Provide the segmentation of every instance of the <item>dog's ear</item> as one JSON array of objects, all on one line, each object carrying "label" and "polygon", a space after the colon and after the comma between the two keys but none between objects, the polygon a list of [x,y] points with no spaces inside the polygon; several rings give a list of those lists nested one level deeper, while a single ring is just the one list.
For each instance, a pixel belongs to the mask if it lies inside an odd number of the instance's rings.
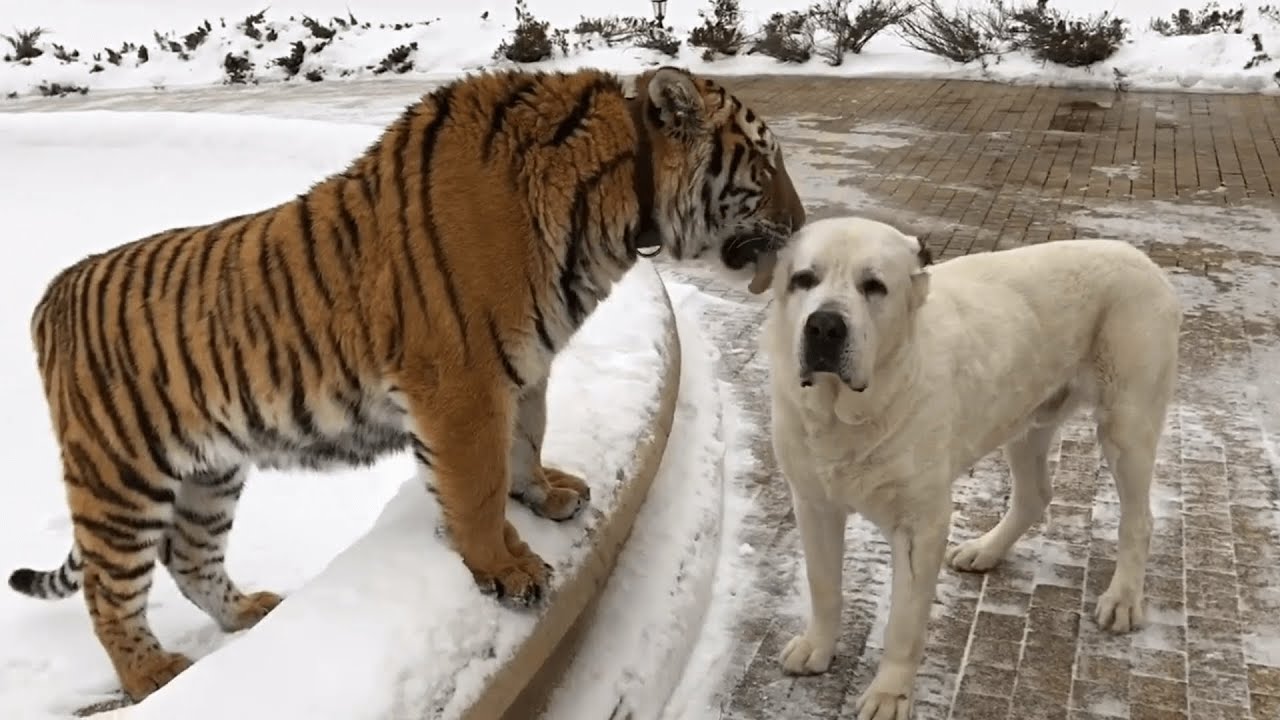
[{"label": "dog's ear", "polygon": [[918,234],[906,235],[914,246],[916,259],[918,263],[919,268],[927,267],[933,263],[932,253],[926,245],[923,239]]},{"label": "dog's ear", "polygon": [[648,80],[647,91],[652,108],[656,111],[656,116],[651,115],[651,119],[667,134],[677,136],[690,136],[698,130],[705,107],[703,99],[689,73],[675,67],[665,66],[655,71]]},{"label": "dog's ear", "polygon": [[910,295],[909,306],[913,312],[923,305],[927,298],[929,292],[930,280],[930,275],[926,270],[921,269],[912,273],[910,277]]},{"label": "dog's ear", "polygon": [[930,251],[923,241],[917,238],[918,246],[916,257],[919,266],[911,273],[910,305],[912,312],[923,305],[927,298],[929,290],[930,278],[927,267],[932,264],[932,256]]},{"label": "dog's ear", "polygon": [[931,252],[922,239],[914,237],[917,244],[916,258],[918,265],[911,275],[911,290],[910,307],[913,311],[921,306],[926,300],[929,289],[929,275],[926,268],[933,263]]},{"label": "dog's ear", "polygon": [[925,245],[923,241],[919,241],[919,249],[916,256],[921,269],[927,267],[933,263],[932,253],[929,248]]}]

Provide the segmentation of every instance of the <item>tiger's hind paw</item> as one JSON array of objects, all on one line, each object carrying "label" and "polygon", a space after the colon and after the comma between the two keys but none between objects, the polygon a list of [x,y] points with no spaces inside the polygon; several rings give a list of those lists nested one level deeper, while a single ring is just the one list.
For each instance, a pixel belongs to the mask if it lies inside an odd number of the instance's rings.
[{"label": "tiger's hind paw", "polygon": [[542,468],[546,484],[543,489],[541,502],[535,502],[527,496],[520,498],[523,503],[539,516],[558,521],[569,520],[579,515],[590,503],[590,488],[583,480],[566,472],[550,468]]},{"label": "tiger's hind paw", "polygon": [[237,605],[234,615],[225,628],[227,632],[235,632],[251,628],[264,618],[268,614],[282,601],[281,597],[273,592],[261,591],[242,596]]},{"label": "tiger's hind paw", "polygon": [[140,702],[146,697],[169,682],[192,665],[192,660],[183,654],[161,651],[148,654],[127,667],[119,671],[121,683],[126,695],[135,703]]}]

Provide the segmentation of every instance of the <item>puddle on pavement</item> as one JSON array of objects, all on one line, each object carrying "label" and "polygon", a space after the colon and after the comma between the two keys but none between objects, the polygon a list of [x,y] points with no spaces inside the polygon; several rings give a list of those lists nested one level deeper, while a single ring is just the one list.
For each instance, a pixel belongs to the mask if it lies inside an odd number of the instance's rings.
[{"label": "puddle on pavement", "polygon": [[1141,201],[1114,204],[1092,205],[1071,214],[1068,219],[1078,228],[1097,236],[1111,236],[1134,241],[1145,246],[1149,243],[1176,247],[1180,255],[1190,252],[1204,256],[1206,262],[1219,265],[1232,258],[1242,256],[1261,263],[1280,265],[1280,211],[1263,207],[1244,205],[1231,207],[1163,201]]}]

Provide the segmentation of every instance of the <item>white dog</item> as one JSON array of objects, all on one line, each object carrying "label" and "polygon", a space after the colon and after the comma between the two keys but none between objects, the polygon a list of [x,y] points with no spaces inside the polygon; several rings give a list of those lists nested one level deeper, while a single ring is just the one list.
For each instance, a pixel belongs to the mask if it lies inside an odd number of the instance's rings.
[{"label": "white dog", "polygon": [[[923,653],[930,608],[943,558],[960,571],[991,569],[1044,512],[1052,498],[1046,457],[1059,424],[1081,404],[1092,406],[1103,453],[1116,482],[1121,506],[1117,565],[1109,587],[1097,602],[1096,622],[1119,633],[1142,625],[1144,578],[1152,525],[1149,494],[1156,450],[1175,383],[1181,310],[1168,278],[1145,254],[1124,242],[1101,240],[1060,241],[958,258],[932,266],[920,240],[885,224],[858,217],[815,221],[798,232],[779,259],[773,280],[774,303],[760,341],[771,365],[774,449],[791,491],[811,596],[811,617],[803,634],[791,640],[779,657],[786,673],[824,673],[832,660],[840,627],[843,541],[847,514],[860,512],[884,532],[892,552],[891,606],[878,673],[858,701],[860,720],[904,720],[911,714],[913,682]],[[1011,505],[995,529],[947,551],[952,480],[1002,444],[1013,475]]]}]

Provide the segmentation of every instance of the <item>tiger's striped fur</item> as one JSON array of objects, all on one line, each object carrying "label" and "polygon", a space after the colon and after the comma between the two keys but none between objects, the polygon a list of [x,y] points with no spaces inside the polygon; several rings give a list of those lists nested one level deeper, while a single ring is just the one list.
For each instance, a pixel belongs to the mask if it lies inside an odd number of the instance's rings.
[{"label": "tiger's striped fur", "polygon": [[190,665],[188,658],[162,649],[145,617],[155,560],[165,564],[183,594],[227,630],[251,627],[281,600],[272,592],[243,593],[226,573],[225,546],[248,468],[366,464],[387,453],[410,448],[421,465],[432,469],[451,540],[479,584],[511,605],[535,604],[544,596],[549,569],[505,520],[505,498],[510,493],[542,516],[560,520],[575,516],[590,500],[583,480],[540,464],[548,371],[553,358],[649,243],[681,259],[711,253],[736,268],[804,223],[804,213],[771,133],[759,117],[716,83],[674,68],[662,68],[637,78],[635,99],[627,98],[617,76],[591,70],[569,73],[494,72],[468,76],[425,96],[409,108],[351,166],[277,207],[205,226],[169,230],[86,258],[56,275],[33,313],[31,331],[61,457],[75,537],[65,564],[52,573],[20,569],[9,578],[14,590],[38,597],[64,597],[82,588],[95,630],[129,696],[140,700]]}]

